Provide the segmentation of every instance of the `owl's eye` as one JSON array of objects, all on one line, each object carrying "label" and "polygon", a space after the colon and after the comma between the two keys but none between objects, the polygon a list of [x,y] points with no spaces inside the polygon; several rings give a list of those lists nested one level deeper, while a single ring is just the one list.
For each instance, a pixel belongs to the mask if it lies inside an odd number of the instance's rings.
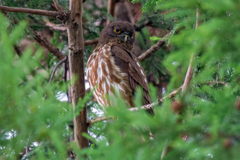
[{"label": "owl's eye", "polygon": [[132,38],[135,36],[132,34],[131,37]]},{"label": "owl's eye", "polygon": [[119,33],[121,33],[121,30],[115,28],[114,31],[114,32]]}]

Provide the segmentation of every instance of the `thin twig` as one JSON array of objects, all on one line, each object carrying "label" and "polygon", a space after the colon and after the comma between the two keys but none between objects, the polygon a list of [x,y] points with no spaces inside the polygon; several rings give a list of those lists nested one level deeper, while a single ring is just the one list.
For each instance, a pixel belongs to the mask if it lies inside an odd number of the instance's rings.
[{"label": "thin twig", "polygon": [[91,40],[87,40],[84,42],[84,46],[86,46],[96,44],[98,43],[99,38],[96,38]]},{"label": "thin twig", "polygon": [[57,1],[58,0],[53,0],[55,6],[58,12],[62,15],[66,16],[66,12],[64,10],[59,4]]},{"label": "thin twig", "polygon": [[142,28],[146,27],[147,26],[151,26],[152,22],[150,21],[146,21],[146,22],[139,26],[135,25],[134,26],[135,31],[137,31],[138,32],[142,30]]},{"label": "thin twig", "polygon": [[[193,75],[193,67],[194,53],[192,53],[190,60],[190,61],[187,72],[185,78],[182,89],[182,94],[185,93],[189,86]],[[195,29],[199,28],[198,27],[201,23],[201,21],[199,19],[200,13],[198,7],[196,9],[196,24]]]},{"label": "thin twig", "polygon": [[[67,79],[67,75],[68,65],[68,61],[66,61],[68,60],[64,61],[64,68],[63,79],[64,84],[65,83]],[[67,56],[66,55],[66,57],[67,57]]]},{"label": "thin twig", "polygon": [[[147,110],[158,104],[162,103],[164,99],[169,98],[173,98],[179,91],[182,87],[182,86],[180,87],[169,94],[169,95],[164,97],[160,99],[157,100],[159,101],[151,104],[145,105],[139,108],[142,109]],[[99,122],[105,120],[111,119],[114,117],[108,117],[102,116],[104,117],[99,117],[92,119],[88,122],[89,126],[93,124],[94,123]],[[127,110],[131,111],[137,111],[140,109],[138,108],[131,108]]]},{"label": "thin twig", "polygon": [[19,57],[23,56],[22,55],[22,53],[20,47],[18,45],[14,45],[14,49]]},{"label": "thin twig", "polygon": [[43,38],[39,35],[32,29],[30,27],[30,29],[32,32],[34,36],[33,37],[40,45],[45,47],[50,52],[54,55],[60,60],[64,59],[65,57],[65,55],[61,53],[59,49],[51,44],[51,43],[46,40],[48,39]]},{"label": "thin twig", "polygon": [[[171,98],[175,97],[175,96],[179,91],[182,87],[182,86],[172,92],[168,95],[162,98],[158,99],[158,101],[147,105],[145,105],[139,108],[142,109],[147,110],[151,108],[154,108],[152,107],[163,102],[163,100],[167,98]],[[128,110],[132,111],[136,111],[140,109],[138,108],[134,107],[136,108],[131,108]]]},{"label": "thin twig", "polygon": [[111,119],[113,119],[113,117],[108,117],[102,116],[104,117],[97,117],[92,119],[88,122],[88,126],[92,125],[94,123],[106,120]]},{"label": "thin twig", "polygon": [[216,83],[217,84],[221,84],[225,86],[226,88],[228,85],[228,84],[224,82],[218,81],[209,81],[205,83],[208,85],[209,85],[213,86],[211,85]]},{"label": "thin twig", "polygon": [[191,57],[187,72],[185,77],[182,89],[182,93],[185,93],[190,84],[193,74],[193,68],[192,63],[194,58],[194,54],[192,54]]},{"label": "thin twig", "polygon": [[9,7],[0,5],[0,10],[2,11],[13,12],[22,13],[33,14],[47,16],[55,17],[59,15],[59,13],[54,11],[50,11],[35,9],[23,8],[13,7]]},{"label": "thin twig", "polygon": [[169,33],[165,35],[165,37],[160,40],[154,45],[144,53],[142,54],[138,57],[139,61],[141,61],[149,56],[158,50],[165,44],[166,40],[166,38],[171,34]]},{"label": "thin twig", "polygon": [[[63,64],[64,69],[63,78],[64,86],[67,80],[68,64],[68,61],[66,60]],[[67,89],[66,94],[69,101],[69,96],[68,91]]]},{"label": "thin twig", "polygon": [[48,20],[45,20],[45,25],[52,28],[52,29],[62,31],[66,31],[67,29],[67,27],[58,25],[53,23]]},{"label": "thin twig", "polygon": [[50,79],[49,82],[50,84],[52,82],[53,78],[58,67],[63,63],[67,61],[67,56],[65,56],[65,58],[59,62],[57,64],[54,68]]}]

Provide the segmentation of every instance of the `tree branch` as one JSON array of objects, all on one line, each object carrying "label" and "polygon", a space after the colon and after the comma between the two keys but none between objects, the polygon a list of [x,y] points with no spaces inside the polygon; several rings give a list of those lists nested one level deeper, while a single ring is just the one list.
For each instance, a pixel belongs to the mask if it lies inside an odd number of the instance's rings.
[{"label": "tree branch", "polygon": [[96,44],[98,43],[99,38],[95,38],[95,39],[85,41],[84,43],[84,47],[85,46]]},{"label": "tree branch", "polygon": [[139,31],[143,30],[141,29],[147,26],[151,26],[152,22],[150,21],[148,21],[139,26],[135,25],[134,26],[135,31],[139,32]]},{"label": "tree branch", "polygon": [[67,57],[66,55],[64,59],[63,59],[59,62],[57,64],[54,68],[50,79],[49,82],[50,84],[52,81],[54,76],[57,69],[62,63],[66,62],[68,58]]},{"label": "tree branch", "polygon": [[182,93],[185,93],[187,89],[190,84],[193,74],[193,70],[192,63],[194,56],[192,53],[191,57],[187,72],[185,78],[182,89]]},{"label": "tree branch", "polygon": [[68,29],[64,26],[57,25],[53,23],[48,20],[45,20],[45,25],[52,28],[52,29],[61,31],[65,31]]},{"label": "tree branch", "polygon": [[[108,14],[112,15],[113,18],[114,16],[114,12],[116,1],[117,0],[108,0],[108,4],[107,8]],[[110,22],[109,17],[107,20],[107,24],[111,23]]]},{"label": "tree branch", "polygon": [[14,45],[14,49],[18,56],[21,57],[22,55],[22,53],[20,47],[18,45]]},{"label": "tree branch", "polygon": [[[152,104],[145,105],[139,108],[142,109],[147,110],[158,104],[162,103],[164,99],[168,98],[172,98],[175,97],[175,96],[179,91],[182,87],[182,86],[180,87],[169,94],[169,95],[164,97],[160,99],[158,99],[158,102],[150,103]],[[89,126],[97,122],[99,122],[105,120],[111,119],[114,117],[108,117],[102,116],[104,117],[100,117],[94,118],[92,119],[88,122]],[[140,109],[138,108],[134,107],[136,108],[130,108],[127,110],[132,111],[137,111]]]},{"label": "tree branch", "polygon": [[[187,72],[185,78],[182,89],[182,93],[185,93],[189,86],[193,75],[193,64],[192,66],[194,58],[194,53],[192,53],[190,60],[190,61]],[[197,29],[201,22],[199,19],[200,13],[198,7],[196,9],[196,28],[194,29]]]},{"label": "tree branch", "polygon": [[50,11],[35,9],[23,8],[13,7],[9,7],[0,5],[0,9],[1,11],[14,12],[22,13],[33,14],[47,16],[55,17],[59,15],[59,13],[54,11]]},{"label": "tree branch", "polygon": [[165,35],[165,37],[160,40],[144,53],[142,54],[138,57],[139,61],[141,61],[146,58],[150,56],[152,54],[158,50],[165,44],[166,40],[166,38],[171,34],[169,33]]},{"label": "tree branch", "polygon": [[39,35],[32,29],[30,27],[30,29],[32,32],[34,36],[33,37],[39,44],[47,49],[48,49],[48,51],[52,53],[54,55],[60,60],[64,59],[65,57],[65,55],[61,53],[59,49],[51,44],[51,43],[46,40],[48,39],[43,38]]},{"label": "tree branch", "polygon": [[210,81],[206,82],[207,85],[211,85],[212,86],[214,84],[221,84],[225,86],[226,88],[228,85],[228,84],[224,82],[218,81]]},{"label": "tree branch", "polygon": [[64,10],[59,4],[57,1],[58,0],[53,0],[55,6],[58,12],[62,15],[66,16],[66,12]]},{"label": "tree branch", "polygon": [[135,22],[133,14],[132,14],[130,5],[126,4],[129,2],[124,1],[124,4],[127,10],[128,16],[130,20],[130,21],[133,25]]},{"label": "tree branch", "polygon": [[[163,102],[163,100],[167,98],[171,98],[175,97],[175,96],[179,91],[182,87],[183,86],[180,87],[177,89],[171,92],[169,95],[162,98],[158,99],[158,101],[147,105],[145,105],[141,107],[140,108],[141,109],[147,110],[151,108],[154,108],[152,107]],[[129,110],[132,111],[137,111],[139,108],[130,108]]]},{"label": "tree branch", "polygon": [[[83,98],[85,94],[85,90],[84,67],[84,40],[83,36],[82,19],[82,0],[70,0],[69,13],[70,11],[69,18],[67,24],[68,39],[69,55],[69,64],[71,83],[71,96],[73,108],[74,111],[78,103],[80,97]],[[78,144],[80,148],[84,148],[88,147],[89,143],[88,139],[83,136],[82,134],[84,133],[88,133],[87,122],[87,110],[85,106],[75,118],[74,116],[74,138],[75,140]],[[77,76],[77,80],[73,81],[74,77]]]},{"label": "tree branch", "polygon": [[92,119],[88,122],[88,126],[90,126],[94,123],[106,120],[114,118],[112,117],[107,117],[103,116],[101,117],[97,117]]}]

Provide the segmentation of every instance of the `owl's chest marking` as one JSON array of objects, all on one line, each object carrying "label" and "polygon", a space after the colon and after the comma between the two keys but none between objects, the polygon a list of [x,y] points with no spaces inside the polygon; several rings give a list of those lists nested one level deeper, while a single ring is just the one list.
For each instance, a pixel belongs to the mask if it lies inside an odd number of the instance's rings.
[{"label": "owl's chest marking", "polygon": [[[101,106],[109,106],[116,105],[114,100],[113,99],[114,95],[115,92],[121,95],[124,100],[125,100],[127,105],[129,106],[133,106],[132,95],[132,91],[130,87],[129,86],[128,80],[128,76],[126,73],[122,72],[120,68],[119,67],[115,65],[114,58],[112,57],[111,50],[111,43],[108,43],[95,49],[89,59],[87,65],[87,70],[86,72],[89,83],[91,89],[95,88],[94,93],[93,93],[98,102]],[[111,99],[110,101],[109,97],[110,95]]]}]

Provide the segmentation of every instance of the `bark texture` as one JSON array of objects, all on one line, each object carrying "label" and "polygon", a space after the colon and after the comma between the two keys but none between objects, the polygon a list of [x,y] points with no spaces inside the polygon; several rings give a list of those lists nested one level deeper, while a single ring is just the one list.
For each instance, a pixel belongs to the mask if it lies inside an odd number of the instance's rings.
[{"label": "bark texture", "polygon": [[23,8],[13,7],[9,7],[0,5],[0,10],[2,11],[13,12],[22,13],[33,14],[46,16],[50,16],[55,17],[59,15],[59,13],[54,11],[50,11],[35,9]]},{"label": "bark texture", "polygon": [[[108,0],[108,4],[107,9],[109,14],[111,14],[114,18],[114,10],[116,2],[116,0]],[[107,20],[107,24],[111,23],[110,22],[109,17]]]},{"label": "bark texture", "polygon": [[[70,4],[69,9],[70,13],[69,18],[67,24],[68,37],[69,49],[69,64],[71,80],[71,97],[73,104],[74,111],[77,104],[80,97],[83,98],[85,94],[85,90],[84,69],[84,63],[83,59],[84,55],[84,43],[82,25],[82,0],[70,0]],[[88,141],[84,136],[83,138],[82,133],[87,133],[87,116],[86,107],[84,107],[84,108],[79,114],[79,115],[74,118],[74,137],[81,149],[82,148],[88,147]],[[73,81],[76,77],[77,81]]]}]

